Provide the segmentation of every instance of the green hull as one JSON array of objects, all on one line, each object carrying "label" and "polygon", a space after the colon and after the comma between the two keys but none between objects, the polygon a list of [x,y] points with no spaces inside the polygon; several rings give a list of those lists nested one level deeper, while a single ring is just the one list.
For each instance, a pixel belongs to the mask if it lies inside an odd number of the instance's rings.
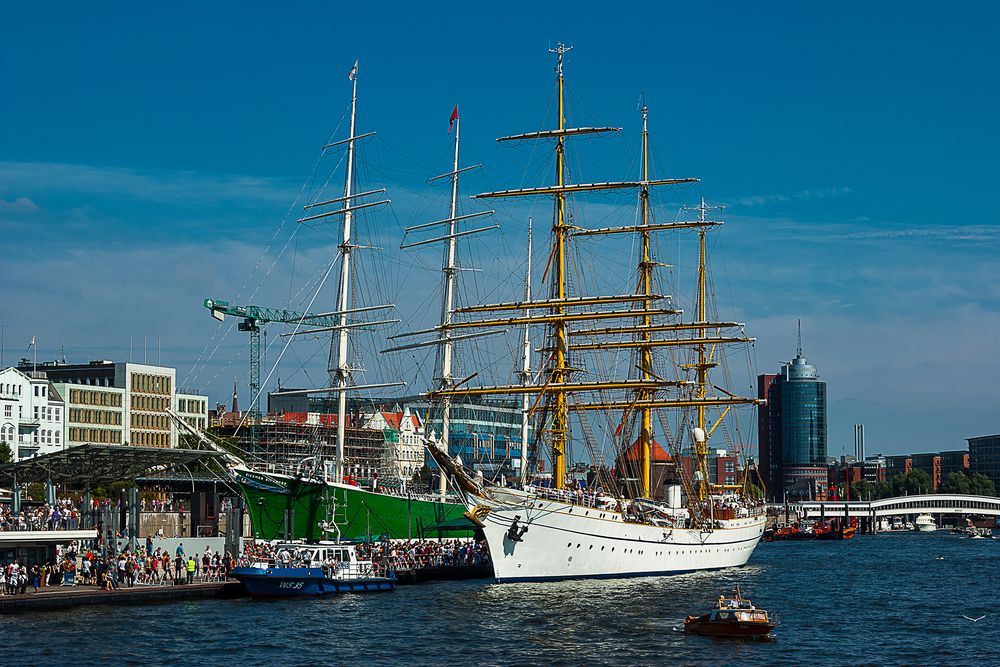
[{"label": "green hull", "polygon": [[387,537],[391,539],[423,539],[445,537],[471,537],[476,527],[463,516],[465,509],[461,503],[450,500],[442,501],[420,500],[377,493],[350,486],[325,484],[317,481],[250,471],[240,471],[237,478],[246,501],[254,536],[260,539],[301,539],[308,540],[331,539],[336,534],[322,531],[321,522],[336,523],[342,540],[363,540]]}]

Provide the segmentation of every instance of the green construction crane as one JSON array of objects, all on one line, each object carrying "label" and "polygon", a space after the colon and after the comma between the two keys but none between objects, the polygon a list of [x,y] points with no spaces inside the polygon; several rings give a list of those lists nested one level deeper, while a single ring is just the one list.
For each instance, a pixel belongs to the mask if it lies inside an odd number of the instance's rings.
[{"label": "green construction crane", "polygon": [[243,318],[238,324],[238,330],[250,333],[249,385],[251,400],[249,411],[252,425],[250,429],[250,453],[256,452],[260,419],[258,394],[260,390],[260,371],[261,333],[264,325],[270,322],[300,324],[310,327],[336,327],[339,323],[336,314],[310,314],[281,309],[268,308],[251,305],[247,306],[234,306],[223,300],[205,299],[204,306],[209,309],[213,318],[223,322],[226,315],[230,315]]}]

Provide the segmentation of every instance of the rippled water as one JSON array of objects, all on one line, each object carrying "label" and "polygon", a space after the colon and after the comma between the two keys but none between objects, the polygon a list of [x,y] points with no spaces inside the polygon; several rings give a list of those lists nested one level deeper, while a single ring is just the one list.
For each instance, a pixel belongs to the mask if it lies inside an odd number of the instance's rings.
[{"label": "rippled water", "polygon": [[[394,593],[266,602],[245,600],[191,602],[138,607],[98,607],[0,617],[0,665],[80,664],[159,665],[273,664],[278,665],[574,665],[688,664],[711,661],[716,664],[977,664],[1000,665],[1000,616],[997,567],[1000,540],[969,540],[943,533],[861,536],[849,542],[761,544],[747,567],[726,572],[627,580],[498,585],[486,582],[457,582],[400,588]],[[777,613],[782,623],[769,641],[724,640],[684,635],[676,630],[686,614],[704,611],[719,593],[738,582],[758,606]],[[987,617],[974,625],[961,615]]]}]

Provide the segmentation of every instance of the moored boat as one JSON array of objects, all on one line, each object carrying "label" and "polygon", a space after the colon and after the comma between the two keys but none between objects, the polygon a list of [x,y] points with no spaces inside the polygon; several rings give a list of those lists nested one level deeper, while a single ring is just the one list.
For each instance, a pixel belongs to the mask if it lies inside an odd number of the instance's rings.
[{"label": "moored boat", "polygon": [[931,515],[927,514],[921,514],[916,519],[914,525],[916,530],[920,532],[932,532],[937,530],[937,525]]},{"label": "moored boat", "polygon": [[465,509],[455,496],[440,497],[422,494],[399,495],[313,477],[298,476],[238,468],[232,472],[246,499],[254,535],[265,540],[285,539],[315,541],[324,537],[322,522],[336,523],[342,540],[378,538],[401,539],[422,539],[442,537],[471,537],[475,526],[461,518]]},{"label": "moored boat", "polygon": [[354,545],[337,542],[321,542],[316,544],[280,543],[275,546],[273,558],[252,563],[248,566],[235,568],[231,575],[244,585],[251,597],[258,598],[317,596],[340,593],[375,592],[392,591],[395,586],[395,576],[391,571],[383,573],[375,562],[358,559]]},{"label": "moored boat", "polygon": [[685,632],[704,636],[761,638],[767,636],[777,625],[766,610],[756,608],[751,601],[742,596],[740,589],[737,586],[731,598],[721,594],[714,607],[709,613],[698,616],[691,615],[686,618],[684,624]]}]

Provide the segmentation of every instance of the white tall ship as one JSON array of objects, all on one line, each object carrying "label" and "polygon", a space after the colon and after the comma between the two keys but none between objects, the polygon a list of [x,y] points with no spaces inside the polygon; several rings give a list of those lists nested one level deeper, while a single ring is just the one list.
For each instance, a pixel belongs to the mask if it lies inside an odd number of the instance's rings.
[{"label": "white tall ship", "polygon": [[[567,149],[572,138],[619,132],[619,127],[567,127],[562,64],[569,49],[561,44],[551,51],[556,54],[556,128],[502,137],[499,142],[544,142],[554,146],[554,184],[483,193],[473,199],[553,198],[552,222],[542,280],[549,293],[543,298],[532,297],[530,260],[525,296],[521,300],[453,308],[450,302],[436,332],[455,341],[471,332],[525,328],[523,358],[514,364],[516,383],[472,387],[472,376],[456,383],[449,376],[428,396],[441,404],[482,396],[523,396],[525,421],[533,419],[535,442],[522,444],[521,479],[490,483],[452,457],[432,438],[428,450],[462,493],[469,517],[485,531],[498,581],[662,575],[745,565],[762,536],[765,523],[761,490],[754,487],[750,465],[712,483],[708,467],[710,440],[718,429],[732,447],[740,447],[726,421],[733,409],[758,403],[717,385],[728,380],[727,372],[712,373],[729,355],[727,350],[752,343],[738,322],[718,321],[711,307],[706,251],[706,233],[722,223],[708,219],[706,202],[688,211],[690,220],[657,222],[652,209],[652,193],[657,187],[698,181],[692,178],[650,178],[647,109],[643,104],[641,174],[627,181],[572,182]],[[694,278],[693,317],[686,317],[667,293],[655,242],[662,232],[697,241],[697,274]],[[634,191],[635,215],[627,224],[608,227],[588,226],[575,202],[591,193]],[[581,441],[587,448],[597,476],[585,486],[566,473],[570,446]],[[544,343],[535,351],[543,361],[537,373],[530,372],[531,348],[527,327],[544,328]],[[632,245],[635,264],[609,269],[617,241]],[[663,450],[669,450],[675,483],[664,486]],[[542,451],[551,463],[550,472],[528,469]],[[591,426],[588,414],[604,418],[600,437]],[[662,447],[654,440],[654,417],[659,422]],[[682,465],[684,450],[690,451],[691,470]],[[603,266],[588,275],[587,259]],[[614,466],[602,457],[610,450]]]}]

